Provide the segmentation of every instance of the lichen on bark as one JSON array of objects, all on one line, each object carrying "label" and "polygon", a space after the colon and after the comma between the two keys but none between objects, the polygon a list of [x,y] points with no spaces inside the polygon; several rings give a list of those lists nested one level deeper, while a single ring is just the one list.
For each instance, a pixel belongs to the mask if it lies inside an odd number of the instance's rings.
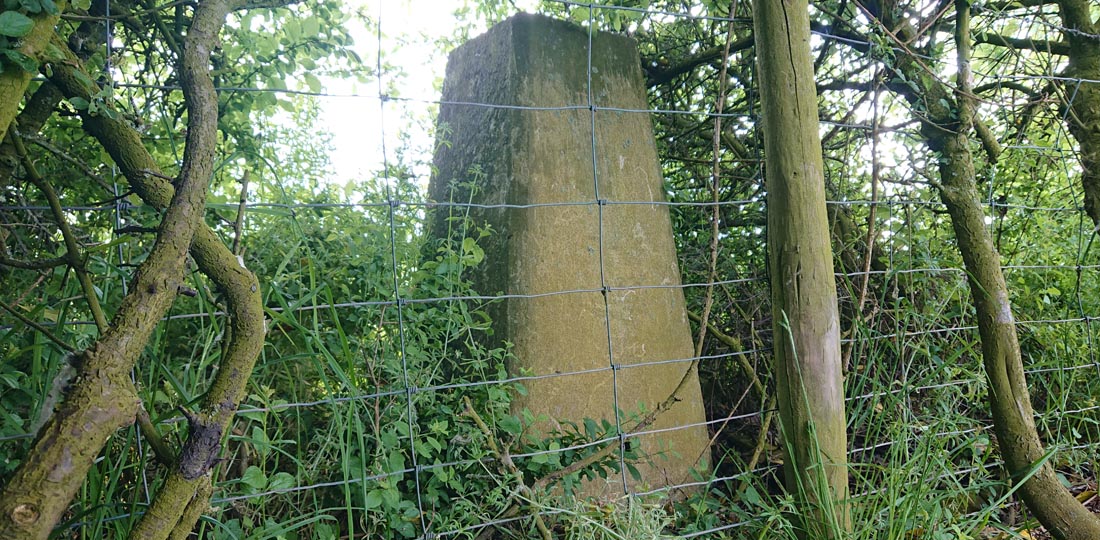
[{"label": "lichen on bark", "polygon": [[[0,538],[45,538],[65,510],[107,438],[134,418],[140,404],[128,373],[181,285],[185,256],[189,250],[203,272],[228,293],[233,335],[222,366],[198,414],[214,432],[221,433],[232,418],[264,339],[262,309],[257,278],[238,262],[213,231],[201,223],[206,188],[212,171],[217,124],[217,101],[208,73],[209,52],[228,11],[244,4],[225,0],[210,0],[197,7],[181,72],[189,111],[189,127],[183,167],[175,187],[160,175],[157,165],[142,144],[139,133],[115,115],[91,115],[82,110],[83,125],[112,156],[136,193],[152,206],[166,210],[154,249],[136,275],[132,292],[124,299],[108,332],[80,356],[81,376],[59,410],[41,431],[26,460],[0,495]],[[132,535],[134,538],[186,538],[210,496],[210,479],[206,473],[214,459],[205,459],[203,466],[189,470],[186,479],[177,467]],[[79,61],[55,35],[54,43],[65,56],[51,66],[51,80],[67,97],[90,99],[99,92]],[[211,444],[204,440],[209,455]]]},{"label": "lichen on bark", "polygon": [[[912,55],[899,56],[892,67],[918,86],[902,94],[919,113],[921,133],[928,147],[938,155],[939,193],[949,215],[966,271],[978,325],[984,368],[989,386],[988,397],[1000,450],[1011,479],[1016,481],[1032,473],[1019,487],[1018,493],[1035,516],[1055,538],[1063,540],[1094,540],[1100,537],[1100,520],[1079,502],[1062,486],[1050,464],[1036,429],[1010,297],[994,242],[986,225],[976,181],[974,161],[969,135],[974,128],[975,99],[969,89],[969,1],[956,0],[956,34],[959,81],[953,92],[945,83],[928,76],[927,67]],[[892,18],[892,9],[883,9],[883,26],[893,32],[892,37],[904,43],[915,34],[908,21]]]}]

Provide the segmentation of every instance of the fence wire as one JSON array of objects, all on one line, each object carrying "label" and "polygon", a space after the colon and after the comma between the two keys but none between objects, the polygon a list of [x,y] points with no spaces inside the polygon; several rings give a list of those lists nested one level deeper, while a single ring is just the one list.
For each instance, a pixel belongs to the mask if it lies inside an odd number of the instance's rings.
[{"label": "fence wire", "polygon": [[[693,281],[691,258],[699,253],[680,253],[683,284],[612,283],[605,270],[605,211],[617,205],[665,206],[676,217],[717,207],[747,219],[766,214],[761,153],[756,144],[746,162],[756,194],[716,202],[604,200],[599,174],[597,115],[605,112],[684,117],[704,124],[720,117],[755,128],[756,112],[718,112],[709,108],[678,110],[656,106],[647,110],[599,106],[593,96],[592,41],[602,15],[631,13],[672,25],[681,21],[730,22],[751,29],[750,19],[684,12],[555,0],[545,5],[587,9],[587,96],[583,103],[548,104],[547,106],[461,102],[394,96],[385,54],[406,21],[388,19],[380,1],[374,22],[376,94],[316,92],[227,86],[218,92],[270,93],[320,101],[343,98],[378,103],[379,200],[325,202],[283,200],[272,191],[270,201],[253,194],[241,207],[250,216],[271,210],[265,219],[286,221],[291,230],[298,215],[335,216],[341,211],[377,219],[386,235],[384,263],[373,268],[386,274],[388,289],[371,296],[321,295],[316,281],[304,281],[295,296],[283,293],[292,285],[287,278],[312,279],[308,260],[293,261],[293,251],[281,269],[285,274],[267,276],[273,285],[278,280],[266,309],[274,327],[291,341],[300,336],[310,352],[286,358],[272,345],[264,352],[264,364],[283,367],[294,362],[345,363],[366,374],[370,361],[346,343],[324,343],[332,337],[309,327],[323,316],[338,320],[354,316],[362,325],[338,339],[367,341],[355,332],[392,333],[379,354],[399,364],[400,381],[365,381],[375,373],[317,392],[319,399],[284,399],[264,394],[270,381],[261,379],[239,411],[240,429],[230,437],[234,453],[248,442],[270,453],[277,443],[260,439],[245,428],[266,432],[306,417],[341,417],[360,428],[358,434],[348,434],[346,453],[337,467],[320,467],[330,475],[312,482],[249,490],[235,472],[223,472],[212,505],[230,510],[244,505],[329,504],[327,489],[348,500],[411,477],[415,510],[406,517],[416,524],[416,537],[473,537],[497,527],[530,528],[533,516],[557,517],[569,511],[532,504],[522,515],[488,515],[474,525],[438,529],[432,518],[438,512],[425,502],[427,480],[457,469],[503,470],[504,463],[543,463],[611,445],[618,447],[615,484],[622,496],[649,501],[654,496],[692,492],[731,497],[732,487],[748,480],[763,489],[775,482],[781,463],[774,455],[749,470],[737,469],[746,462],[727,439],[714,439],[721,453],[699,478],[649,489],[633,489],[627,479],[630,439],[704,426],[715,438],[728,430],[759,431],[763,417],[776,411],[763,407],[763,398],[745,407],[741,403],[710,404],[708,419],[688,425],[629,432],[621,401],[619,372],[664,364],[699,365],[709,398],[734,398],[723,380],[741,362],[752,364],[766,382],[771,342],[767,298],[747,296],[725,304],[721,322],[740,332],[740,351],[713,341],[701,356],[635,362],[613,345],[613,319],[607,293],[648,289],[680,289],[687,296],[707,289],[731,291],[729,296],[767,289],[763,223],[747,224],[721,240],[721,255],[735,259],[746,244],[755,250],[716,281]],[[917,160],[897,162],[879,187],[890,186],[876,198],[865,187],[869,171],[847,179],[842,164],[868,168],[880,155],[859,155],[878,144],[900,152],[920,139],[917,127],[897,122],[912,113],[884,90],[874,89],[877,117],[822,120],[821,132],[849,138],[833,159],[850,161],[829,167],[830,209],[865,217],[874,207],[875,246],[886,250],[886,268],[835,272],[843,308],[850,311],[841,347],[850,348],[846,379],[851,459],[854,466],[890,468],[891,447],[916,448],[929,438],[954,441],[954,450],[986,446],[992,426],[984,409],[985,379],[968,366],[980,361],[977,329],[971,322],[965,274],[943,216],[942,205],[926,185],[913,183],[923,172]],[[1073,254],[1036,252],[1034,245],[1002,246],[1004,271],[1020,315],[1016,323],[1024,344],[1031,348],[1026,372],[1042,403],[1035,418],[1050,446],[1067,456],[1067,467],[1086,467],[1096,456],[1097,444],[1088,433],[1067,440],[1065,425],[1072,433],[1097,423],[1099,405],[1065,400],[1079,384],[1087,387],[1085,394],[1096,396],[1095,377],[1077,372],[1100,369],[1093,340],[1100,313],[1092,299],[1100,292],[1100,264],[1091,252],[1094,234],[1084,214],[1078,187],[1060,186],[1065,204],[1053,205],[1020,197],[1017,178],[993,167],[982,172],[988,225],[997,237],[1023,244],[1024,232],[1012,236],[1012,227],[1051,227],[1078,219]],[[394,135],[401,106],[441,107],[442,105],[527,111],[588,111],[594,199],[514,205],[429,200],[402,192]],[[569,206],[593,207],[598,235],[599,284],[570,290],[419,296],[403,279],[420,261],[410,249],[406,220],[422,232],[425,211],[493,209],[523,212]],[[410,344],[411,321],[451,305],[601,294],[608,354],[605,366],[562,373],[516,374],[470,381],[421,381],[409,364],[427,353]],[[609,373],[613,382],[607,401],[611,430],[597,437],[546,449],[508,451],[504,460],[485,455],[474,459],[421,462],[431,454],[431,427],[419,425],[418,396],[510,388],[530,381]],[[367,411],[401,408],[403,458],[396,466],[371,472],[352,448],[366,449],[364,418],[349,418]],[[1005,153],[1055,169],[1071,183],[1080,174],[1064,128],[1055,127],[1047,145],[1021,137],[1001,147]],[[213,293],[186,312],[170,312],[164,325],[195,325],[194,354],[209,355],[224,316]],[[109,215],[116,230],[149,220],[153,209],[129,202],[117,185],[111,202],[64,207],[72,215]],[[1100,83],[1019,66],[1019,73],[976,73],[975,85]],[[135,441],[142,502],[96,524],[141,515],[155,492],[145,474],[153,470],[137,428],[121,439]],[[95,322],[76,316],[49,320],[40,310],[31,315],[43,324],[86,346]],[[0,209],[6,227],[45,220],[50,207],[6,201]],[[729,519],[676,532],[685,538],[724,537],[749,523]],[[948,464],[944,474],[958,477],[989,471],[997,460]],[[935,422],[935,405],[967,412],[972,422],[947,426]],[[9,455],[35,434],[27,431],[0,433],[0,448]],[[117,91],[178,90],[176,86],[122,80],[110,83]],[[913,424],[906,436],[865,428],[898,417]],[[815,40],[834,40],[859,47],[883,47],[814,28]],[[1032,13],[1026,20],[1054,36],[1072,31]],[[982,112],[1009,125],[1015,121],[1020,104]],[[853,311],[873,286],[894,292],[874,299],[869,313]],[[157,417],[157,427],[177,432],[184,418],[167,410]],[[119,246],[111,256],[118,267],[139,264],[138,254]],[[28,330],[16,319],[5,319],[0,331],[9,335]],[[149,384],[178,374],[135,374],[135,384]],[[372,519],[369,503],[347,504],[364,515],[344,520]],[[105,29],[108,48],[115,42],[109,1]],[[184,369],[213,370],[209,361],[185,361]],[[666,172],[681,161],[674,155],[661,156]],[[866,65],[863,82],[871,83],[878,66]],[[1064,107],[1054,126],[1066,126],[1070,107]],[[212,205],[208,213],[235,210],[238,205]],[[326,514],[328,507],[300,508],[303,512]],[[117,460],[126,450],[110,448],[105,453]],[[1059,350],[1084,340],[1086,350]],[[125,271],[109,275],[127,287]],[[75,519],[69,526],[74,531],[91,525]],[[342,347],[352,355],[343,359],[331,349]],[[103,76],[117,75],[108,59]],[[936,224],[937,229],[915,230],[915,226]],[[177,397],[187,403],[202,393]],[[910,54],[912,51],[892,50],[880,54]],[[730,320],[751,313],[751,317],[731,324]],[[426,176],[411,179],[425,186]],[[1032,284],[1049,283],[1042,292]],[[864,490],[855,499],[875,495]]]}]

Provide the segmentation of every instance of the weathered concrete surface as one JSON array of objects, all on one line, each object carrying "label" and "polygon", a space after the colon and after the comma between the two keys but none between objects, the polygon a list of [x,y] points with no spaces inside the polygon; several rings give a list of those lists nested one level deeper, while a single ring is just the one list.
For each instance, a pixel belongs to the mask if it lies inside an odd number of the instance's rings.
[{"label": "weathered concrete surface", "polygon": [[[498,302],[490,308],[496,342],[512,342],[516,359],[510,374],[544,375],[599,371],[525,381],[529,394],[515,404],[555,420],[614,419],[615,388],[625,431],[630,429],[641,404],[649,411],[668,397],[690,365],[687,361],[635,367],[629,365],[691,358],[693,352],[667,206],[644,203],[664,201],[649,113],[596,110],[594,119],[596,167],[602,209],[597,203],[593,163],[592,111],[588,107],[588,30],[540,16],[518,14],[452,52],[448,63],[430,196],[435,202],[471,202],[490,205],[537,205],[520,208],[472,208],[469,214],[476,223],[493,227],[494,234],[481,242],[487,256],[473,279],[480,294],[538,295]],[[689,481],[692,465],[706,466],[707,434],[700,390],[694,375],[680,401],[648,429],[693,426],[632,439],[654,458],[651,466],[641,465],[642,483],[630,482],[633,490]],[[595,106],[642,111],[648,108],[638,56],[632,39],[598,32],[592,37],[592,98]],[[447,207],[434,210],[429,227],[436,236],[447,234]],[[607,309],[600,288],[607,284]],[[623,485],[617,476],[609,489]],[[612,373],[611,360],[623,367]],[[604,278],[601,282],[601,242]]]}]

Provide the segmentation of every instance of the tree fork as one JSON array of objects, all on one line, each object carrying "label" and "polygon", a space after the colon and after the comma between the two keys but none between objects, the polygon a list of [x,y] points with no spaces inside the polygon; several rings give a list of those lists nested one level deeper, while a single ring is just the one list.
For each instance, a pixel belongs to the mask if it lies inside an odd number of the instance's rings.
[{"label": "tree fork", "polygon": [[[40,431],[26,459],[0,494],[0,537],[15,539],[45,539],[67,509],[70,501],[82,484],[94,460],[113,433],[134,420],[139,406],[136,390],[130,380],[130,371],[155,328],[172,303],[183,280],[184,262],[195,232],[201,222],[208,179],[194,174],[182,175],[169,204],[156,241],[148,257],[136,273],[133,289],[123,300],[109,329],[87,350],[79,356],[79,378],[57,412]],[[189,156],[185,154],[185,170],[194,170],[186,161],[197,157],[192,151]],[[193,125],[192,131],[204,131],[199,125]],[[207,168],[212,169],[211,151]],[[199,118],[192,116],[192,125]]]},{"label": "tree fork", "polygon": [[[147,202],[168,210],[153,252],[138,273],[134,292],[124,300],[111,330],[83,356],[82,377],[59,412],[43,430],[29,458],[0,497],[0,531],[7,538],[45,538],[81,484],[91,463],[109,436],[136,416],[139,403],[128,372],[177,290],[182,277],[182,266],[196,228],[206,233],[192,250],[201,269],[230,292],[230,304],[237,304],[234,315],[235,336],[247,336],[229,345],[230,354],[245,361],[222,368],[205,402],[215,401],[208,416],[210,424],[229,424],[263,340],[263,319],[257,279],[234,258],[208,227],[199,227],[216,141],[216,97],[206,69],[213,39],[232,5],[225,1],[203,3],[197,10],[192,34],[193,52],[182,67],[185,85],[200,90],[184,93],[190,108],[189,131],[183,170],[177,188],[155,175],[156,165],[142,145],[135,131],[123,122],[113,122],[96,136],[119,163],[144,164],[140,169],[122,167],[128,178],[145,194]],[[171,482],[161,491],[167,495],[186,488],[190,491],[178,513],[188,510],[189,526],[174,520],[179,529],[190,529],[204,503],[194,504],[195,495],[209,497],[209,479],[199,473],[192,485],[173,486]],[[70,76],[67,94],[88,98],[99,90],[88,87],[73,75],[80,64],[70,55],[69,62],[58,62],[59,71]],[[47,498],[28,498],[27,479],[34,477],[47,487],[43,480],[67,479],[65,490]],[[79,433],[80,462],[73,464],[72,433]],[[178,276],[171,280],[163,276],[172,266]],[[152,296],[162,304],[151,308],[147,296]],[[138,143],[120,150],[120,140]],[[87,129],[91,119],[105,116],[83,116]],[[58,449],[48,455],[38,451]]]},{"label": "tree fork", "polygon": [[[265,331],[263,309],[258,280],[229,249],[211,228],[203,224],[196,233],[190,251],[199,270],[225,292],[231,327],[230,337],[222,363],[197,415],[204,418],[207,423],[219,425],[223,433],[233,417],[264,341]],[[135,192],[145,203],[157,208],[164,208],[172,198],[174,188],[142,143],[140,134],[128,123],[103,115],[82,114],[84,129],[99,141],[115,161]],[[134,538],[185,537],[194,525],[210,496],[210,478],[206,475],[187,479],[178,468],[171,472],[154,503],[132,534]],[[80,64],[70,61],[76,59],[70,55],[68,59],[53,66],[52,80],[68,98],[78,97],[89,99],[99,91],[87,74],[77,74]],[[239,3],[228,5],[231,10],[239,7]]]}]

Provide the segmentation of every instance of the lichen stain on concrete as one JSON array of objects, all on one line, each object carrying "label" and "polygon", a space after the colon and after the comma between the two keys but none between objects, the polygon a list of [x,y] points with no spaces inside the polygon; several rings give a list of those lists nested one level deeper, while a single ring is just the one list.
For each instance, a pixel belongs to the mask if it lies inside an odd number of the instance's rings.
[{"label": "lichen stain on concrete", "polygon": [[[641,403],[649,411],[669,396],[689,368],[687,362],[665,362],[691,358],[693,349],[680,282],[669,213],[665,205],[642,74],[633,41],[622,36],[602,33],[592,35],[592,70],[588,70],[588,30],[540,16],[519,15],[504,22],[452,52],[448,65],[440,121],[450,125],[452,146],[438,145],[429,195],[438,202],[465,201],[468,193],[454,193],[448,186],[476,165],[488,173],[472,202],[546,206],[484,210],[472,208],[469,215],[479,225],[490,224],[497,233],[482,242],[486,261],[473,272],[478,292],[545,296],[509,299],[490,308],[496,330],[493,340],[513,342],[513,372],[572,375],[525,381],[529,393],[512,404],[552,418],[547,428],[562,420],[615,419],[615,406],[625,411],[623,430]],[[648,429],[695,426],[636,438],[644,452],[654,455],[669,448],[682,457],[639,464],[645,487],[685,482],[696,457],[706,452],[707,438],[699,384],[693,379],[677,404]],[[500,109],[454,106],[447,102],[500,103],[535,109]],[[588,106],[590,74],[595,109],[542,110],[538,107]],[[611,364],[639,364],[664,362],[611,372]],[[599,291],[611,286],[606,299]],[[448,230],[441,223],[432,230]]]}]

